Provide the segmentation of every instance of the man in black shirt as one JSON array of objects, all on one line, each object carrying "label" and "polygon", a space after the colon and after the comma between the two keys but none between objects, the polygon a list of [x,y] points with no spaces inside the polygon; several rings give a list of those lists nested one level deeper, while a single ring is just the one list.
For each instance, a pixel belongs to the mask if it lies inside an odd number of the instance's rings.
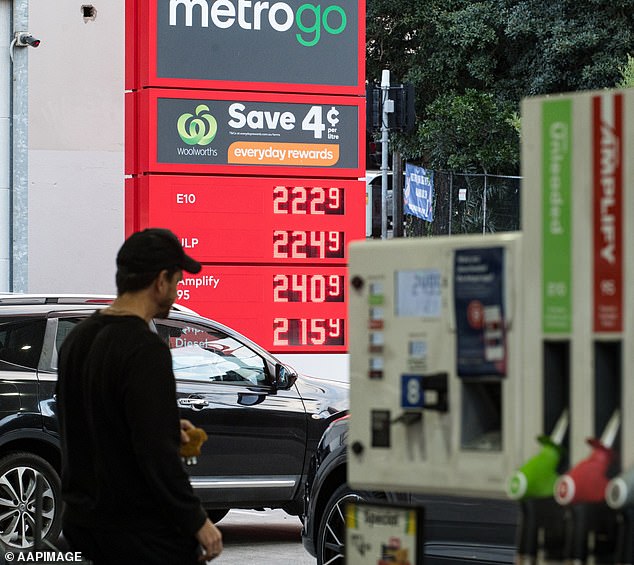
[{"label": "man in black shirt", "polygon": [[110,307],[95,313],[72,331],[62,345],[59,357],[57,396],[62,445],[62,491],[65,504],[63,531],[71,546],[98,565],[189,565],[216,557],[222,550],[222,534],[209,519],[192,489],[179,456],[180,443],[191,424],[179,419],[169,347],[148,327],[153,317],[166,317],[177,296],[177,285],[184,271],[197,274],[202,266],[186,254],[176,236],[168,230],[154,228],[135,233],[125,241],[117,256],[117,297]]}]

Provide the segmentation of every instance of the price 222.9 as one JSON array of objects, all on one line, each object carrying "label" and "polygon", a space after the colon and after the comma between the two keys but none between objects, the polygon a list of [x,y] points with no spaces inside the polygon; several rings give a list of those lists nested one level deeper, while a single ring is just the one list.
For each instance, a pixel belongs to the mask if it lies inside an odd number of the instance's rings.
[{"label": "price 222.9", "polygon": [[273,258],[315,258],[319,259],[334,258],[343,258],[345,249],[344,232],[334,231],[308,231],[294,230],[290,231],[280,230],[273,231]]}]

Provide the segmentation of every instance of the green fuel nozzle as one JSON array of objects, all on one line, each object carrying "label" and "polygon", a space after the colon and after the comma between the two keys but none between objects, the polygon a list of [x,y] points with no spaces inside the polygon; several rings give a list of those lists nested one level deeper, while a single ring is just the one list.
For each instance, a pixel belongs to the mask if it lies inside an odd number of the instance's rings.
[{"label": "green fuel nozzle", "polygon": [[562,449],[561,444],[566,433],[568,425],[568,411],[564,410],[560,416],[550,436],[540,435],[537,439],[541,446],[541,451],[525,462],[510,478],[507,487],[507,493],[510,498],[517,500],[531,498],[544,498],[553,496],[553,489],[558,477],[557,469],[561,456]]}]

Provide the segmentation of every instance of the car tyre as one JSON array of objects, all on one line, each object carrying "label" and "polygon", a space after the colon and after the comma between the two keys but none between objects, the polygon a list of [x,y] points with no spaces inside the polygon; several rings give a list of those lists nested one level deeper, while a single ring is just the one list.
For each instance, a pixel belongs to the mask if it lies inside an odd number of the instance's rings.
[{"label": "car tyre", "polygon": [[58,473],[46,460],[34,454],[23,452],[9,454],[0,460],[0,541],[9,548],[24,549],[33,547],[35,536],[35,485],[37,476],[42,477],[42,539],[53,543],[57,542],[61,528],[61,485]]},{"label": "car tyre", "polygon": [[318,533],[316,550],[317,556],[317,565],[343,565],[345,561],[345,537],[346,533],[345,522],[345,507],[348,502],[363,501],[367,498],[364,494],[354,491],[345,484],[342,484],[334,491],[327,503],[321,516]]},{"label": "car tyre", "polygon": [[215,524],[221,521],[228,513],[230,509],[208,509],[207,512],[209,519]]}]

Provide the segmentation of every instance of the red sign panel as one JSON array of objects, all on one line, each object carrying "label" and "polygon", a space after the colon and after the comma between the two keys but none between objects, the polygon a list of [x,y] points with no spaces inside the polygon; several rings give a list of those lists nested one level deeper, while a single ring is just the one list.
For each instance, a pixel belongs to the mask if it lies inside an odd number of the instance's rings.
[{"label": "red sign panel", "polygon": [[593,194],[594,300],[593,326],[595,332],[623,332],[623,164],[625,139],[623,133],[623,98],[621,94],[608,95],[597,96],[592,99],[593,149]]},{"label": "red sign panel", "polygon": [[347,271],[346,267],[328,266],[313,267],[297,266],[252,266],[208,265],[197,275],[185,274],[178,288],[178,302],[205,316],[219,321],[239,331],[266,349],[273,352],[343,352],[347,350],[346,306],[347,302]]},{"label": "red sign panel", "polygon": [[354,240],[363,239],[365,234],[364,217],[365,196],[363,182],[348,180],[174,176],[147,176],[127,179],[127,228],[129,232],[151,226],[169,226],[179,237],[190,254],[203,263],[296,264],[347,264],[347,245]]},{"label": "red sign panel", "polygon": [[364,95],[365,16],[365,0],[328,0],[314,4],[299,0],[284,0],[273,2],[253,2],[246,0],[126,0],[126,90],[138,90],[148,87],[190,88],[216,90],[294,92],[326,92],[339,95]]},{"label": "red sign panel", "polygon": [[360,140],[364,139],[364,98],[348,97],[148,89],[126,94],[126,174],[165,173],[339,177],[358,178],[364,175],[364,148]]},{"label": "red sign panel", "polygon": [[126,227],[129,232],[151,226],[169,226],[179,237],[183,245],[192,256],[204,263],[203,271],[197,275],[186,274],[178,290],[179,302],[203,314],[237,329],[264,347],[275,352],[342,352],[347,350],[346,325],[347,292],[346,269],[348,242],[364,237],[363,213],[365,196],[363,182],[349,180],[213,177],[147,175],[126,180]]}]

